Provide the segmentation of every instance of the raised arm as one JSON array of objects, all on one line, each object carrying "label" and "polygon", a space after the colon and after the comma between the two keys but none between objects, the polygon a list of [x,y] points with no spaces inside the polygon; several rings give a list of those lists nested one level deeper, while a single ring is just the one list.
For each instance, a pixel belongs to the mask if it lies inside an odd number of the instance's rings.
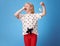
[{"label": "raised arm", "polygon": [[41,16],[44,16],[46,13],[46,8],[43,2],[40,2],[40,6],[41,5],[43,10],[42,11]]},{"label": "raised arm", "polygon": [[24,9],[24,7],[20,9],[14,14],[18,19],[21,17],[21,13]]}]

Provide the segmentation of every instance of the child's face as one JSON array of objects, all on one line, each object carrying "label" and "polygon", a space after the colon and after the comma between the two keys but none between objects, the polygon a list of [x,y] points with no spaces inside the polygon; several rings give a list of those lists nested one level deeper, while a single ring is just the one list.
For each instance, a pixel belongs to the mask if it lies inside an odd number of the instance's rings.
[{"label": "child's face", "polygon": [[31,11],[32,7],[32,6],[29,5],[31,4],[25,4],[24,8],[25,6],[25,10],[27,13]]}]

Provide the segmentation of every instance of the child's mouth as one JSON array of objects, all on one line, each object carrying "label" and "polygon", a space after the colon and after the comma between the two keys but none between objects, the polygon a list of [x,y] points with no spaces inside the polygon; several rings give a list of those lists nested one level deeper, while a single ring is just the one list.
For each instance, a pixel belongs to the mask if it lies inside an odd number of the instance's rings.
[{"label": "child's mouth", "polygon": [[27,10],[27,8],[24,9]]}]

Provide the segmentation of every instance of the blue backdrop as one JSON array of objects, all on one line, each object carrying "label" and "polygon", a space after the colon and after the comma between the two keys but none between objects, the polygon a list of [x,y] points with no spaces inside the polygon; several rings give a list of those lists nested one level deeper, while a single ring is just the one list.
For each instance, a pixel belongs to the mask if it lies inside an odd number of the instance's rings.
[{"label": "blue backdrop", "polygon": [[37,46],[60,46],[60,4],[59,6],[60,2],[59,0],[1,0],[0,1],[0,46],[24,46],[24,42],[22,32],[22,25],[21,21],[18,20],[14,15],[14,13],[18,10],[23,7],[23,6],[26,2],[30,2],[34,5],[35,9],[35,13],[38,13],[39,12],[39,8],[40,8],[42,7],[38,4],[42,1],[45,3],[46,8],[46,12],[47,12],[46,16],[45,16],[40,20],[38,20],[38,33],[39,33],[37,42]]}]

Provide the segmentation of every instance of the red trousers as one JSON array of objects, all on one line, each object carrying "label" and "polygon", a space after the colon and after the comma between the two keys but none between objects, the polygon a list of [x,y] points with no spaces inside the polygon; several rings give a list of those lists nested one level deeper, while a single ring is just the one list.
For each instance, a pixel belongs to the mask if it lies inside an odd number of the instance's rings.
[{"label": "red trousers", "polygon": [[24,35],[24,40],[25,46],[36,46],[37,40],[37,35],[32,33],[33,34],[28,34]]}]

